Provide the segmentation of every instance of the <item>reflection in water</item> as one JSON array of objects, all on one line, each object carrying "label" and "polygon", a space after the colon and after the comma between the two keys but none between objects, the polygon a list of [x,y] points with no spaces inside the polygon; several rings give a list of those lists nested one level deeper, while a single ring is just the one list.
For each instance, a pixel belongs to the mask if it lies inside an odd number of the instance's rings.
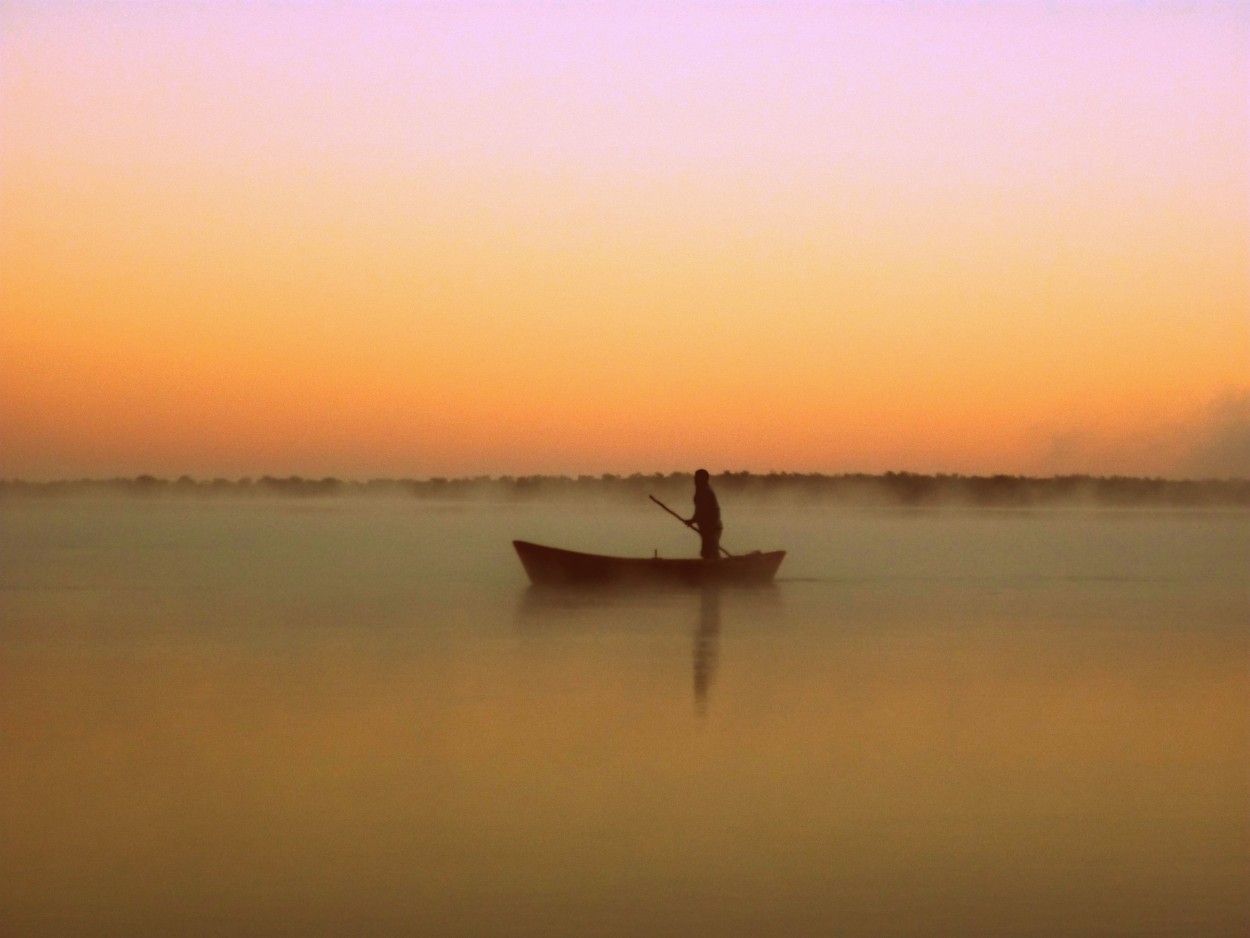
[{"label": "reflection in water", "polygon": [[1250,598],[1245,589],[1250,529],[1245,516],[924,515],[800,515],[777,524],[777,543],[808,544],[793,578],[770,590],[525,591],[491,505],[457,516],[426,509],[349,506],[323,513],[270,510],[258,501],[244,510],[221,504],[0,507],[0,933],[7,935],[420,935],[424,938],[825,935],[866,938],[966,935],[1243,938],[1250,933]]},{"label": "reflection in water", "polygon": [[[520,629],[532,635],[574,634],[584,636],[625,632],[636,636],[661,630],[668,639],[687,631],[694,613],[692,664],[695,713],[702,716],[707,713],[711,688],[715,680],[719,661],[723,606],[742,627],[748,629],[769,623],[781,613],[779,591],[775,584],[745,588],[712,584],[696,592],[688,589],[627,589],[589,586],[561,587],[531,585],[524,591],[516,614]],[[697,609],[692,608],[697,596]]]},{"label": "reflection in water", "polygon": [[718,656],[718,644],[720,629],[720,590],[713,585],[702,589],[699,621],[694,640],[693,664],[695,707],[698,714],[706,714],[709,690],[715,675]]}]

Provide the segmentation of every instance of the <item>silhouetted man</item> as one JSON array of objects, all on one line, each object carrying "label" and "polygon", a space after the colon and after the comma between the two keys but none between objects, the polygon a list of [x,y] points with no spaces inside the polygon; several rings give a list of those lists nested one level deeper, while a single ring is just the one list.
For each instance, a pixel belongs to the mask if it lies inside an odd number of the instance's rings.
[{"label": "silhouetted man", "polygon": [[686,520],[687,525],[696,528],[702,539],[701,557],[706,560],[717,560],[719,556],[719,546],[722,530],[720,511],[716,496],[710,485],[710,474],[704,469],[698,469],[694,476],[695,487],[694,500],[695,511],[691,518]]}]

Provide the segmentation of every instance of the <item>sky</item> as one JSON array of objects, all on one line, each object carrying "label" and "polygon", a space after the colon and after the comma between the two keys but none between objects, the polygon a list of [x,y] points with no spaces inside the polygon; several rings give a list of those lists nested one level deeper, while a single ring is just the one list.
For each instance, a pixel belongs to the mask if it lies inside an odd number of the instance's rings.
[{"label": "sky", "polygon": [[693,470],[1250,476],[1250,5],[1236,2],[464,3],[27,2],[0,2],[0,478],[52,479],[127,475],[408,477]]}]

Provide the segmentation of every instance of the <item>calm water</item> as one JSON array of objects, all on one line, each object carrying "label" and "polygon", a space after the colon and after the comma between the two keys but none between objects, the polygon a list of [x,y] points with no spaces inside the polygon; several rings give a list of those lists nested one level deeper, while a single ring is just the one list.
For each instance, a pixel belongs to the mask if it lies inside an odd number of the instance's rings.
[{"label": "calm water", "polygon": [[728,549],[790,548],[775,589],[710,592],[543,592],[529,588],[507,541],[514,537],[612,553],[694,554],[698,541],[653,507],[449,505],[347,498],[322,501],[65,501],[0,503],[0,935],[53,935],[829,935],[1246,936],[1250,926],[1250,515],[1158,512],[877,512],[726,506]]}]

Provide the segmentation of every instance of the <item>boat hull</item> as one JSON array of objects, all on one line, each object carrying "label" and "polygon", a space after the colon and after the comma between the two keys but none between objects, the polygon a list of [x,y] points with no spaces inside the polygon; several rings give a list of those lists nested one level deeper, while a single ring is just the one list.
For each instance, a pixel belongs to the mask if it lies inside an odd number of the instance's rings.
[{"label": "boat hull", "polygon": [[716,560],[655,558],[626,558],[583,553],[544,546],[517,540],[513,545],[531,581],[543,585],[578,584],[657,583],[697,586],[708,584],[766,584],[772,581],[785,555],[785,551],[755,552]]}]

